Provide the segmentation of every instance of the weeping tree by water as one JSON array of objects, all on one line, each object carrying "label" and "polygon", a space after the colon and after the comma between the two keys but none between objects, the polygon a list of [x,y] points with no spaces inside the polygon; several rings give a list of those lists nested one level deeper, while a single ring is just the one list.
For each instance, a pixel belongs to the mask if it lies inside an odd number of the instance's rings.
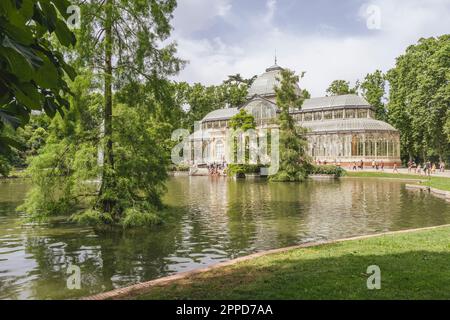
[{"label": "weeping tree by water", "polygon": [[[73,218],[80,222],[138,225],[152,223],[158,220],[157,213],[162,205],[160,197],[163,191],[168,157],[161,143],[160,130],[162,119],[154,115],[170,104],[170,99],[162,93],[171,90],[165,90],[170,84],[165,78],[178,72],[184,63],[175,57],[176,45],[172,43],[167,45],[162,44],[170,35],[172,13],[176,6],[176,0],[153,1],[105,0],[101,1],[80,1],[82,24],[77,33],[78,42],[76,52],[69,52],[81,74],[88,74],[83,85],[78,84],[79,96],[101,95],[101,103],[95,109],[89,100],[78,103],[73,98],[73,119],[55,120],[78,129],[63,134],[53,133],[53,143],[48,143],[45,151],[31,162],[30,173],[40,179],[34,179],[34,187],[22,209],[39,217],[45,217],[51,214],[69,212],[79,207],[88,209],[80,209]],[[144,82],[142,93],[138,94],[126,89],[135,86]],[[86,120],[94,115],[93,127],[86,127]],[[122,96],[131,94],[137,97],[126,99]],[[115,95],[120,92],[122,99],[116,99]],[[49,162],[41,161],[47,155]]]},{"label": "weeping tree by water", "polygon": [[278,120],[280,132],[279,151],[280,149],[280,164],[278,172],[270,177],[270,181],[301,181],[307,178],[309,171],[311,167],[309,158],[306,153],[307,143],[305,129],[296,125],[294,120],[289,111],[301,109],[304,99],[303,95],[297,93],[296,86],[300,77],[290,70],[286,69],[281,71],[280,85],[275,88],[277,105],[280,110],[280,114]]}]

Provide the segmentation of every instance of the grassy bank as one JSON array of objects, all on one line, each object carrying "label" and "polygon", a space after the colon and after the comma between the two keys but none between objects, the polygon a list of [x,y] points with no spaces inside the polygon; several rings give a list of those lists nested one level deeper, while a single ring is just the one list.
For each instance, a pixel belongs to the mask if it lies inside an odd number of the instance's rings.
[{"label": "grassy bank", "polygon": [[[164,286],[152,288],[148,293],[139,295],[134,299],[439,299],[450,299],[450,267],[448,263],[450,259],[450,227],[442,227],[436,229],[389,235],[360,240],[354,240],[287,251],[287,252],[269,255],[189,277]],[[378,265],[381,270],[381,290],[367,290],[367,277],[366,270],[369,265]]]},{"label": "grassy bank", "polygon": [[358,172],[348,171],[345,176],[354,177],[377,178],[390,178],[405,179],[409,179],[422,180],[421,184],[431,187],[443,190],[450,191],[450,178],[444,177],[436,177],[432,176],[432,177],[423,176],[416,174],[409,174],[382,172]]}]

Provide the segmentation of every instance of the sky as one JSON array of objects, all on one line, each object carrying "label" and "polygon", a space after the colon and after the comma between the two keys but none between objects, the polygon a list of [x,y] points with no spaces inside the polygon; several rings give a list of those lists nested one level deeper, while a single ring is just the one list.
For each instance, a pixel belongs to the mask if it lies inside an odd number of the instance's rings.
[{"label": "sky", "polygon": [[192,83],[199,82],[206,85],[219,84],[229,75],[239,73],[246,78],[261,74],[274,63],[275,52],[280,66],[294,70],[299,74],[305,70],[305,76],[300,82],[300,87],[309,90],[313,97],[325,95],[325,90],[334,79],[344,79],[354,84],[357,79],[363,79],[365,75],[379,69],[385,72],[395,65],[395,59],[405,51],[408,46],[415,43],[422,37],[438,36],[450,32],[450,0],[338,0],[179,0],[177,8],[174,13],[172,39],[178,43],[178,56],[188,61],[186,66],[174,80]]}]

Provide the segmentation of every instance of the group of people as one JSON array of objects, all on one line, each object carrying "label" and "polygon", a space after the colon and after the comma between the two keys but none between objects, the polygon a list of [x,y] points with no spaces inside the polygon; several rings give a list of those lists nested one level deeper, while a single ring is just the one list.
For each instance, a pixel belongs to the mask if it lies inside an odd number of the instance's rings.
[{"label": "group of people", "polygon": [[[385,167],[385,164],[383,160],[380,161],[372,160],[371,165],[372,169],[384,171]],[[359,169],[362,170],[364,169],[364,162],[362,159],[359,163],[353,161],[352,170],[355,171]],[[393,167],[393,172],[398,173],[397,165],[398,164],[394,163],[392,169]]]},{"label": "group of people", "polygon": [[355,162],[357,161],[353,162],[352,169],[353,170],[355,171],[359,169],[362,170],[364,169],[364,163],[362,159],[359,163]]},{"label": "group of people", "polygon": [[441,173],[445,172],[445,161],[440,161],[436,166],[436,163],[431,163],[431,161],[425,161],[422,165],[421,163],[417,164],[414,161],[410,160],[407,164],[409,173],[414,172],[414,173],[428,175],[433,174],[437,172],[441,172]]},{"label": "group of people", "polygon": [[226,166],[226,164],[224,163],[220,164],[214,163],[210,164],[209,163],[207,167],[208,169],[209,175],[214,176],[220,176],[223,172]]}]

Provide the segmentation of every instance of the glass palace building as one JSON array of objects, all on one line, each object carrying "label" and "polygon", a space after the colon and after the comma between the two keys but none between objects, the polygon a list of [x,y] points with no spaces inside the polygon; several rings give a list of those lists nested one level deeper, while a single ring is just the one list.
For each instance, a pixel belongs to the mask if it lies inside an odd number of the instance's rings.
[{"label": "glass palace building", "polygon": [[[312,159],[318,162],[351,166],[355,162],[359,164],[362,160],[365,165],[371,165],[372,161],[383,162],[388,168],[395,163],[400,164],[400,151],[399,132],[389,124],[375,119],[375,112],[373,107],[363,98],[357,95],[351,95],[332,96],[306,99],[300,110],[291,110],[291,114],[300,127],[307,128],[308,152]],[[229,145],[227,132],[229,128],[229,120],[243,108],[254,116],[257,126],[257,130],[274,126],[274,120],[279,112],[275,100],[275,91],[282,68],[276,64],[257,77],[249,89],[247,102],[237,108],[227,108],[215,110],[206,115],[200,122],[200,127],[190,137],[191,148],[196,143],[201,145],[203,149],[203,158],[195,160],[195,164],[206,163],[224,163]],[[297,85],[297,91],[299,95],[301,91]]]}]

